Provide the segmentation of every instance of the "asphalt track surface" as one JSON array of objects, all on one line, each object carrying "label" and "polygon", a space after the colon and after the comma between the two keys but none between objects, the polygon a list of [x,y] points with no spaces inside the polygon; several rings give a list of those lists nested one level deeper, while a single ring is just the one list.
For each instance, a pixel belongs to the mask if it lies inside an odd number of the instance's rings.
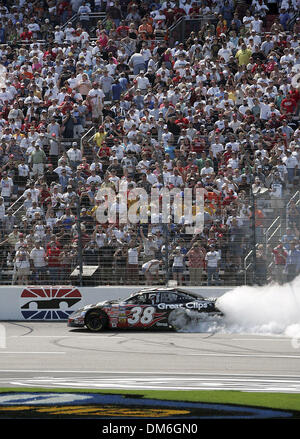
[{"label": "asphalt track surface", "polygon": [[97,334],[81,329],[69,329],[65,322],[11,322],[1,322],[0,359],[0,387],[82,388],[89,389],[178,389],[233,390],[283,392],[300,393],[300,346],[287,337],[232,334],[181,333],[162,331],[107,331]]}]

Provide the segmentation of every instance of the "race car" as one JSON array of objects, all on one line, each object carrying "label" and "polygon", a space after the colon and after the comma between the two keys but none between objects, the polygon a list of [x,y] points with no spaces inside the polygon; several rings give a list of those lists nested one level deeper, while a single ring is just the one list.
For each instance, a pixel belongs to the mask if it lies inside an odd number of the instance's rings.
[{"label": "race car", "polygon": [[208,315],[217,316],[222,316],[222,312],[215,306],[216,299],[207,299],[192,292],[177,288],[161,288],[143,289],[137,292],[132,293],[128,298],[121,300],[109,300],[92,305],[88,305],[76,311],[68,317],[68,327],[87,327],[90,331],[97,332],[106,329],[133,329],[164,328],[177,329],[188,322],[191,315],[196,314],[201,316]]}]

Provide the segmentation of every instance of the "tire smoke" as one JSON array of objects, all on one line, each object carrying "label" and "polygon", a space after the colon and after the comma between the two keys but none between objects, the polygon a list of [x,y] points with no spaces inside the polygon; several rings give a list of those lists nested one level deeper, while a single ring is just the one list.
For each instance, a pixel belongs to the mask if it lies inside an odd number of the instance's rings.
[{"label": "tire smoke", "polygon": [[300,339],[300,275],[291,283],[287,283],[283,285],[271,284],[264,286],[243,286],[237,287],[219,297],[216,302],[216,306],[224,313],[224,317],[203,316],[193,311],[189,313],[190,319],[189,323],[180,327],[180,332],[187,332],[228,333],[274,335],[283,335],[288,337]]}]

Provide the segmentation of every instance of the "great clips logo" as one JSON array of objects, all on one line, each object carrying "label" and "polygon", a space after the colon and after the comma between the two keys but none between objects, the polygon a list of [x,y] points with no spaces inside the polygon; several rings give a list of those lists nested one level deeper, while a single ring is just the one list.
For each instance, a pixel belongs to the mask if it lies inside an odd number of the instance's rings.
[{"label": "great clips logo", "polygon": [[51,320],[68,319],[69,315],[75,310],[71,309],[76,303],[80,301],[82,297],[79,291],[76,287],[60,286],[61,287],[44,286],[46,287],[29,286],[22,291],[21,298],[21,313],[25,319],[40,319]]}]

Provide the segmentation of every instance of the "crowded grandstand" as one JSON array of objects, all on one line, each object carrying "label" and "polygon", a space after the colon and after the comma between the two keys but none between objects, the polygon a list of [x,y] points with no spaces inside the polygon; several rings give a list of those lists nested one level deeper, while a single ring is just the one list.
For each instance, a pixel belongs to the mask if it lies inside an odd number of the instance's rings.
[{"label": "crowded grandstand", "polygon": [[[300,271],[300,127],[300,0],[217,0],[152,2],[135,0],[106,1],[100,0],[25,1],[0,1],[0,143],[0,163],[1,283],[13,285],[164,285],[173,280],[179,285],[197,286],[259,284],[291,281]],[[191,210],[194,218],[197,211],[196,191],[203,190],[202,227],[191,229],[184,207],[187,188],[192,193]],[[127,213],[136,204],[136,221],[129,221]],[[183,201],[178,216],[175,191]],[[167,203],[163,202],[162,190],[171,193]],[[155,190],[160,194],[155,201],[151,196]],[[155,219],[150,208],[158,208]]]}]

